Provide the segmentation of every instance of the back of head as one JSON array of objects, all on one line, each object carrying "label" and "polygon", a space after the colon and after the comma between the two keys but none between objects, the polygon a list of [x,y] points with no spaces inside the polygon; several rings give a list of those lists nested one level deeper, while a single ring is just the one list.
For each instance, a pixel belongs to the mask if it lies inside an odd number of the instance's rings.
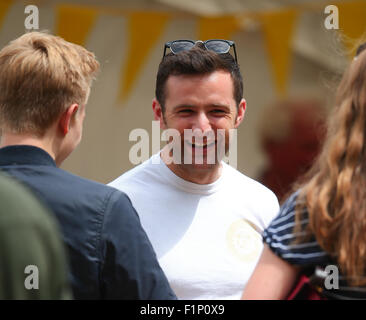
[{"label": "back of head", "polygon": [[40,32],[29,32],[11,42],[0,51],[0,126],[13,133],[19,134],[30,133],[40,136],[54,123],[62,112],[72,103],[85,104],[87,100],[91,83],[99,68],[99,64],[92,53],[80,46],[66,41],[59,37]]},{"label": "back of head", "polygon": [[366,212],[366,80],[366,50],[361,49],[344,74],[337,91],[336,104],[333,113],[328,122],[328,132],[324,147],[316,164],[309,173],[309,179],[305,184],[298,203],[304,202],[309,212],[310,228],[322,248],[336,258],[341,269],[346,275],[350,277],[355,285],[366,284],[366,226],[365,222]]},{"label": "back of head", "polygon": [[203,75],[211,73],[215,71],[222,70],[226,71],[231,74],[233,80],[234,88],[233,95],[238,106],[243,96],[243,82],[239,67],[230,53],[223,54],[219,54],[209,50],[206,50],[202,43],[197,43],[192,49],[183,51],[176,54],[170,53],[165,56],[160,63],[157,75],[156,82],[155,96],[165,112],[164,105],[166,96],[165,85],[170,75],[176,76],[181,75]]}]

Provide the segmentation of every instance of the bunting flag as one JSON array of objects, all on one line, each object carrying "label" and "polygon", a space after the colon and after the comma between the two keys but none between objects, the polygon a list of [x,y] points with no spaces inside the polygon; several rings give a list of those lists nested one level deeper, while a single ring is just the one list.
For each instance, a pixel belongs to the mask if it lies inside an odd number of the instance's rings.
[{"label": "bunting flag", "polygon": [[61,5],[57,7],[57,18],[56,33],[67,41],[81,45],[84,45],[87,37],[89,33],[95,22],[97,15],[97,10],[92,8],[77,6]]},{"label": "bunting flag", "polygon": [[[337,3],[338,10],[339,24],[340,31],[346,36],[343,42],[346,48],[350,58],[353,58],[355,51],[360,43],[362,36],[366,36],[366,1],[361,0],[344,3]],[[363,41],[366,41],[364,38]]]},{"label": "bunting flag", "polygon": [[261,21],[265,40],[275,82],[276,90],[280,96],[285,96],[287,89],[287,82],[289,74],[291,62],[291,42],[295,20],[297,15],[296,11],[292,9],[283,11],[263,13],[259,17]]},{"label": "bunting flag", "polygon": [[218,39],[224,39],[231,40],[233,34],[241,28],[241,26],[238,21],[238,19],[234,16],[220,16],[218,17],[204,17],[199,19],[198,26],[198,36],[197,40]]},{"label": "bunting flag", "polygon": [[119,100],[126,100],[146,59],[163,32],[170,17],[170,15],[164,13],[144,12],[133,12],[128,15],[128,25],[127,29],[128,35],[127,57],[122,69],[122,77],[120,83]]},{"label": "bunting flag", "polygon": [[3,0],[1,1],[0,2],[0,28],[1,28],[4,18],[13,2],[13,0]]}]

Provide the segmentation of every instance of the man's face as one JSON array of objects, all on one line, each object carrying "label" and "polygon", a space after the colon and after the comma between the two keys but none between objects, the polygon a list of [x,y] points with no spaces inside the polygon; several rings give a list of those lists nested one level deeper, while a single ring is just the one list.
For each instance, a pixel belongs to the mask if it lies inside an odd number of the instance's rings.
[{"label": "man's face", "polygon": [[[237,128],[243,119],[245,108],[245,101],[242,99],[238,110],[234,97],[234,92],[233,81],[229,72],[219,70],[205,75],[186,75],[170,76],[166,82],[165,91],[166,94],[164,115],[159,113],[160,105],[155,101],[158,106],[154,108],[155,114],[155,119],[160,119],[161,129],[176,129],[180,134],[181,166],[188,170],[211,170],[218,165],[221,159],[215,158],[215,162],[208,161],[208,157],[212,155],[217,155],[220,140],[218,132],[224,132],[222,143],[225,141],[225,152],[228,152],[229,142],[229,130]],[[185,134],[185,129],[191,129],[194,134],[199,133],[203,136],[200,140]],[[197,163],[196,158],[203,160]],[[190,163],[187,163],[187,158],[191,159]]]}]

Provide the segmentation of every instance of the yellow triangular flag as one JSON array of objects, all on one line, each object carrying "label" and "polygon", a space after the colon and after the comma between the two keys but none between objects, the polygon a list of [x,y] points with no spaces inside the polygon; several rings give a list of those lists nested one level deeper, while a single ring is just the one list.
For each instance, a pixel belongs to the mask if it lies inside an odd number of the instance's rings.
[{"label": "yellow triangular flag", "polygon": [[122,73],[120,85],[119,99],[125,100],[128,96],[134,84],[138,74],[150,52],[160,37],[170,17],[170,15],[162,13],[140,12],[134,12],[129,14],[128,19],[128,48],[127,57],[125,63],[122,67]]},{"label": "yellow triangular flag", "polygon": [[282,96],[286,94],[287,88],[287,82],[290,70],[291,54],[291,41],[295,19],[297,15],[297,13],[294,9],[281,11],[264,13],[260,15],[267,49],[271,64],[277,92]]},{"label": "yellow triangular flag", "polygon": [[236,16],[219,16],[215,17],[203,17],[199,19],[198,24],[198,36],[197,40],[218,39],[224,39],[231,40],[233,34],[240,29],[240,25],[237,20]]},{"label": "yellow triangular flag", "polygon": [[90,8],[85,7],[64,5],[60,5],[57,9],[57,20],[56,33],[60,36],[66,40],[80,45],[84,45],[87,37],[96,19],[97,15],[97,10]]},{"label": "yellow triangular flag", "polygon": [[[362,0],[363,1],[354,1],[347,3],[341,3],[337,4],[338,10],[339,21],[339,25],[340,31],[347,37],[344,40],[344,44],[350,56],[353,57],[357,48],[358,42],[363,35],[365,35],[366,29],[366,1]],[[362,39],[365,41],[366,39]]]},{"label": "yellow triangular flag", "polygon": [[2,0],[0,3],[0,28],[1,28],[4,18],[10,7],[13,2],[12,0]]}]

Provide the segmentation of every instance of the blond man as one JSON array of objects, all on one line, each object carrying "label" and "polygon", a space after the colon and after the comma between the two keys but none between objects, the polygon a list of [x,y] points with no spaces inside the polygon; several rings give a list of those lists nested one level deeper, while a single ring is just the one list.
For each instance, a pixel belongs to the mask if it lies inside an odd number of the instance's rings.
[{"label": "blond man", "polygon": [[71,272],[70,279],[75,299],[174,299],[175,297],[158,263],[154,252],[128,197],[123,193],[107,186],[78,177],[58,168],[80,142],[88,97],[92,81],[99,69],[99,65],[93,54],[82,47],[45,33],[31,32],[20,37],[9,44],[0,51],[0,123],[2,130],[2,138],[0,146],[0,168],[25,184],[53,211],[61,227],[64,242],[67,246]]}]

